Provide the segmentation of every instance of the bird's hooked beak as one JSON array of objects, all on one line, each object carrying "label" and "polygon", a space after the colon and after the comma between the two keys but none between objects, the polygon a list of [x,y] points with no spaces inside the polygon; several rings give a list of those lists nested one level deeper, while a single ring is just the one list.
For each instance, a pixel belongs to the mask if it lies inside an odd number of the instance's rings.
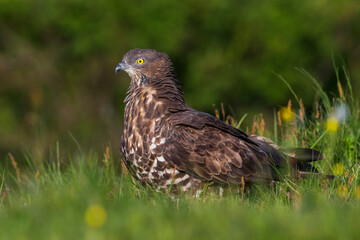
[{"label": "bird's hooked beak", "polygon": [[115,70],[115,74],[119,71],[124,70],[130,67],[129,65],[124,62],[126,61],[124,61],[120,62],[116,67]]}]

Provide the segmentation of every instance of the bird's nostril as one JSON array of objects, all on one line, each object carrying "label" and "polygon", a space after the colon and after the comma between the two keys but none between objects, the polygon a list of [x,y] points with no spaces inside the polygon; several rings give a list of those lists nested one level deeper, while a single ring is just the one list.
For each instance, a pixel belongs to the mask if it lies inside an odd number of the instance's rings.
[{"label": "bird's nostril", "polygon": [[125,69],[129,67],[128,66],[125,62],[126,61],[123,61],[119,63],[115,68],[115,73],[117,73],[117,72]]}]

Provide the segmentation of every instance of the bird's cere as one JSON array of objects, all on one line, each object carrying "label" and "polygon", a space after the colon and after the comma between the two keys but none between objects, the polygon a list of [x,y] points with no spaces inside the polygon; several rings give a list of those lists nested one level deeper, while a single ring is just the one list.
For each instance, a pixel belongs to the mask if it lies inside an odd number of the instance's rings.
[{"label": "bird's cere", "polygon": [[115,68],[115,73],[117,73],[119,71],[127,69],[129,66],[124,62],[126,61],[123,61],[119,63]]}]

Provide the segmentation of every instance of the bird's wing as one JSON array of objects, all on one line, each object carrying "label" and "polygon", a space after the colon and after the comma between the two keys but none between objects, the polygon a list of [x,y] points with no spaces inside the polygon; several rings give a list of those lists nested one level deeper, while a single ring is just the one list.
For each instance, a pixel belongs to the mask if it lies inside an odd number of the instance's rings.
[{"label": "bird's wing", "polygon": [[211,180],[223,183],[233,183],[237,184],[241,183],[243,177],[245,182],[267,182],[274,178],[274,170],[272,166],[274,162],[261,148],[244,133],[224,123],[211,115],[193,110],[174,113],[168,120],[173,127],[167,139],[162,154],[166,161],[179,170],[205,180]]}]

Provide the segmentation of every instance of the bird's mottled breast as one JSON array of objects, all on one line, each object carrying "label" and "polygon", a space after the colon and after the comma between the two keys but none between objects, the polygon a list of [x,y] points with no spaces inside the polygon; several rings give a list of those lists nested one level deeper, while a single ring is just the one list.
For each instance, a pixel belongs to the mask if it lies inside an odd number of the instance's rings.
[{"label": "bird's mottled breast", "polygon": [[171,133],[170,128],[170,123],[166,120],[169,114],[166,109],[165,103],[157,97],[156,90],[149,88],[144,88],[134,94],[127,103],[125,109],[125,113],[124,130],[121,145],[121,150],[127,166],[133,169],[136,176],[141,182],[155,185],[159,188],[165,188],[172,184],[174,178],[182,180],[186,180],[189,176],[180,172],[166,162],[163,154],[168,136]]}]

